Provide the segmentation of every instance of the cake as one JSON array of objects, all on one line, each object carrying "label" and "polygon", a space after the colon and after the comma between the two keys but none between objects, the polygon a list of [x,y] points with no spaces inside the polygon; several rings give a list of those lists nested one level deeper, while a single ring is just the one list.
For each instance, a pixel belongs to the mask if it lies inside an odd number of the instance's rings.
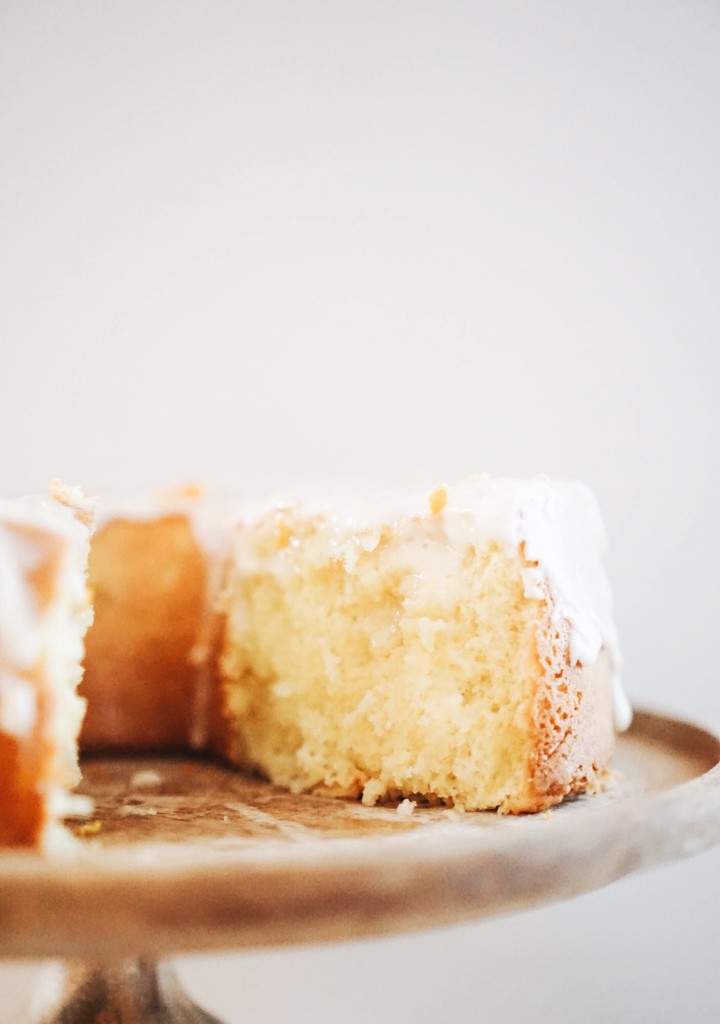
[{"label": "cake", "polygon": [[569,795],[602,786],[613,749],[616,728],[627,725],[629,709],[618,684],[619,657],[608,586],[602,562],[605,535],[594,497],[583,485],[479,478],[454,487],[357,506],[284,504],[236,527],[228,576],[220,604],[228,620],[221,661],[228,734],[226,753],[230,760],[297,792],[311,790],[360,799],[366,804],[403,798],[444,803],[463,810],[495,809],[513,813],[544,810]]},{"label": "cake", "polygon": [[83,802],[68,793],[80,779],[77,760],[77,738],[85,705],[76,690],[82,673],[83,637],[91,619],[86,577],[92,510],[79,491],[54,484],[51,496],[0,501],[0,846],[33,846],[49,849],[61,842],[64,834],[58,822],[65,815],[85,809]]},{"label": "cake", "polygon": [[94,623],[86,638],[85,674],[81,688],[88,705],[80,742],[85,751],[171,751],[221,749],[225,721],[220,712],[221,692],[218,679],[219,648],[224,620],[216,607],[226,565],[232,529],[234,502],[193,487],[165,491],[130,501],[109,499],[99,510],[89,561],[90,584],[94,602]]},{"label": "cake", "polygon": [[[202,751],[289,789],[375,802],[406,800],[440,803],[466,811],[534,812],[604,784],[617,730],[627,726],[630,712],[619,683],[619,653],[603,562],[604,532],[595,500],[584,485],[478,477],[457,486],[357,503],[267,499],[250,504],[191,489],[166,494],[154,502],[109,503],[99,518],[88,565],[96,618],[87,635],[83,692],[89,706],[81,737],[82,750]],[[75,739],[82,708],[74,694],[80,638],[87,618],[82,581],[88,539],[82,509],[64,494],[36,514],[23,504],[24,530],[32,528],[39,565],[42,551],[53,583],[46,630],[36,576],[24,577],[15,539],[0,551],[0,568],[12,587],[22,580],[35,601],[27,622],[43,652],[23,665],[3,654],[27,698],[17,697],[3,674],[0,705],[6,789],[28,820],[22,827],[3,811],[0,842],[34,845],[53,816],[57,796],[76,781]],[[3,538],[18,527],[6,502],[2,522]],[[48,711],[35,717],[22,710],[30,695]],[[12,649],[9,619],[0,636]],[[62,570],[48,538],[64,553]]]}]

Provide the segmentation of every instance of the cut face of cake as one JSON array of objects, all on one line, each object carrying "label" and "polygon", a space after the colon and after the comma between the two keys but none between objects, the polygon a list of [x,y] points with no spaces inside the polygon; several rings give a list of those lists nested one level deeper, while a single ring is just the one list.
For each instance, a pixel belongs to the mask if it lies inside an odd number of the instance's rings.
[{"label": "cut face of cake", "polygon": [[466,810],[536,811],[602,783],[614,747],[615,724],[626,725],[629,711],[617,685],[617,646],[602,558],[605,537],[595,501],[584,486],[480,478],[464,485],[397,501],[335,508],[279,507],[237,528],[229,577],[222,601],[228,622],[223,660],[229,738],[226,752],[233,761],[295,791],[312,790],[362,799],[367,805],[386,798],[409,797],[444,803]]},{"label": "cut face of cake", "polygon": [[0,845],[52,847],[63,835],[57,820],[81,806],[68,792],[78,783],[77,740],[85,705],[76,692],[82,674],[83,638],[92,616],[88,595],[86,574],[92,513],[79,491],[54,484],[51,496],[0,501]]}]

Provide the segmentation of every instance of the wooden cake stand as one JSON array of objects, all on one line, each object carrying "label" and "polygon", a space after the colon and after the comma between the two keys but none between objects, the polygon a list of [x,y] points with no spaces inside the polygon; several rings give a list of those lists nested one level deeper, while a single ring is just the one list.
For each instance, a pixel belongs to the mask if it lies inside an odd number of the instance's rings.
[{"label": "wooden cake stand", "polygon": [[135,757],[87,760],[82,789],[95,800],[95,816],[76,829],[84,838],[79,850],[57,859],[12,852],[0,853],[0,956],[68,958],[48,965],[26,1020],[40,1024],[124,1024],[215,1021],[180,992],[171,968],[155,961],[174,952],[326,942],[397,933],[510,912],[579,895],[638,870],[701,851],[720,841],[720,739],[701,728],[645,712],[637,712],[631,730],[620,738],[612,784],[603,795],[574,799],[548,813],[514,818],[413,806],[365,808],[356,803],[291,794],[200,759]]}]

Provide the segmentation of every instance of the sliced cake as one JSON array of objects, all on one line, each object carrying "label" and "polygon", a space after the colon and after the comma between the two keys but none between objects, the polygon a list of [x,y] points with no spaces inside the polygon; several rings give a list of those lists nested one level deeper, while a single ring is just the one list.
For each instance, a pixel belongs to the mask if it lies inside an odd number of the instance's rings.
[{"label": "sliced cake", "polygon": [[83,804],[68,794],[78,781],[77,738],[84,711],[84,701],[76,694],[82,673],[83,638],[92,616],[86,580],[86,574],[92,518],[91,508],[79,491],[55,484],[51,496],[0,501],[0,845],[52,847],[63,835],[57,821]]}]

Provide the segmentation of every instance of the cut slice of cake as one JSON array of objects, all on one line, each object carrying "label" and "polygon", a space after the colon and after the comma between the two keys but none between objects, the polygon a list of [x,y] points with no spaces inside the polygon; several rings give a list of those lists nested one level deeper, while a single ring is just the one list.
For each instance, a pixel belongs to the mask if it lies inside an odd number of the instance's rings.
[{"label": "cut slice of cake", "polygon": [[85,675],[80,689],[89,704],[81,736],[82,749],[90,751],[135,750],[156,751],[204,749],[218,724],[217,707],[219,698],[216,673],[221,621],[215,607],[231,533],[231,506],[219,497],[194,486],[161,491],[129,500],[106,500],[101,503],[90,555],[89,572],[96,616],[86,639]]},{"label": "cut slice of cake", "polygon": [[470,810],[495,808],[511,813],[543,810],[566,796],[601,786],[614,746],[615,726],[627,726],[629,711],[618,684],[619,658],[608,585],[603,566],[604,532],[595,500],[583,485],[477,478],[457,487],[439,488],[429,495],[350,507],[283,504],[237,526],[230,575],[220,604],[227,617],[223,670],[228,733],[223,752],[233,761],[295,791],[311,790],[361,798],[368,805],[387,798],[419,798]]},{"label": "cut slice of cake", "polygon": [[86,580],[86,571],[92,519],[91,506],[78,490],[53,483],[51,496],[0,501],[0,845],[50,848],[63,834],[58,822],[63,815],[82,809],[82,803],[68,793],[78,783],[77,740],[85,705],[76,692],[82,673],[83,638],[92,616]]}]

